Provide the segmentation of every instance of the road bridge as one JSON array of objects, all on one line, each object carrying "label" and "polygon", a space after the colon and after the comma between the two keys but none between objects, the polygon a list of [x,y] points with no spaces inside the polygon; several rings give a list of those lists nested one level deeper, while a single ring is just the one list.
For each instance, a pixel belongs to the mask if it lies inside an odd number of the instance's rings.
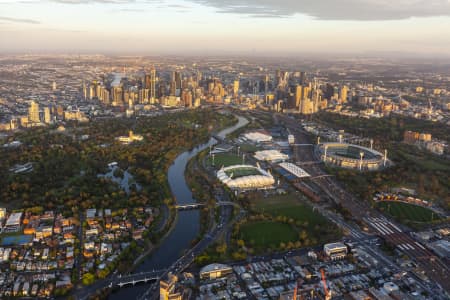
[{"label": "road bridge", "polygon": [[165,271],[166,270],[155,270],[157,271],[144,272],[126,275],[127,276],[121,276],[116,278],[110,282],[109,286],[112,287],[117,287],[121,288],[126,285],[134,285],[138,283],[146,283],[152,281],[158,280],[160,277]]}]

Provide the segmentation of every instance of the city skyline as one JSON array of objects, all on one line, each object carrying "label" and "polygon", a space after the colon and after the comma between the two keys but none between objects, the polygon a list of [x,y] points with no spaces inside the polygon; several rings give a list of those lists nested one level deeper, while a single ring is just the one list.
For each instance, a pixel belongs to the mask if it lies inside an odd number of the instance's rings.
[{"label": "city skyline", "polygon": [[0,38],[8,42],[0,44],[0,53],[40,53],[45,52],[84,53],[163,54],[190,54],[211,55],[220,54],[283,55],[302,54],[365,54],[396,55],[407,54],[430,57],[434,56],[449,57],[450,35],[447,29],[450,25],[450,1],[445,0],[427,1],[397,1],[393,3],[386,1],[347,1],[338,4],[334,1],[271,1],[248,1],[244,4],[237,1],[203,0],[175,1],[153,0],[73,0],[17,1],[2,0],[0,4]]}]

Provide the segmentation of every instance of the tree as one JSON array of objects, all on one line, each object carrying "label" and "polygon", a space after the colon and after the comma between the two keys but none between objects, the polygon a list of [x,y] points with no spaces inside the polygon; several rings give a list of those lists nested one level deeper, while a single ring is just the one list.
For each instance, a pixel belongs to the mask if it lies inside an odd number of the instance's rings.
[{"label": "tree", "polygon": [[91,273],[88,272],[83,275],[82,280],[83,285],[90,285],[94,283],[95,279],[95,275]]},{"label": "tree", "polygon": [[221,255],[225,254],[227,250],[227,246],[226,243],[225,243],[218,245],[216,248],[216,252],[220,254]]}]

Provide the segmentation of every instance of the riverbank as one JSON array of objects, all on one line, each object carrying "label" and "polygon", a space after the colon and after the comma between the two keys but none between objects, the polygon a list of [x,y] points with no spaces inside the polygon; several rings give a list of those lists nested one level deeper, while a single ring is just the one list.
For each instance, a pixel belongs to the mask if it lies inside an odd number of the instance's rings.
[{"label": "riverbank", "polygon": [[[175,212],[177,217],[170,231],[164,237],[161,241],[145,258],[141,259],[136,267],[134,272],[145,272],[151,270],[159,270],[169,268],[186,250],[192,248],[192,241],[199,236],[200,228],[199,224],[200,218],[200,212],[197,210]],[[210,138],[207,142],[182,153],[177,156],[169,168],[167,177],[172,196],[177,202],[177,204],[188,204],[196,202],[191,190],[187,184],[186,179],[184,175],[188,162],[200,152],[218,143],[214,138]],[[146,285],[140,285],[121,289],[110,295],[109,299],[113,300],[139,296],[146,290]],[[224,129],[215,135],[222,139],[228,134],[239,128],[243,127],[248,123],[247,119],[238,116],[238,121],[234,125]]]}]

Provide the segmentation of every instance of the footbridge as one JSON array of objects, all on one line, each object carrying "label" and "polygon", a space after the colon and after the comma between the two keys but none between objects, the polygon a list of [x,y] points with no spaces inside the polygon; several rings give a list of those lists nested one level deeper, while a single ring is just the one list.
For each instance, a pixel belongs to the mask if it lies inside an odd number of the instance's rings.
[{"label": "footbridge", "polygon": [[[202,203],[193,203],[189,204],[185,204],[177,205],[174,207],[179,210],[192,210],[201,208],[206,206],[206,204]],[[237,204],[233,202],[229,201],[220,201],[215,204],[217,207],[224,206],[236,206]]]}]

